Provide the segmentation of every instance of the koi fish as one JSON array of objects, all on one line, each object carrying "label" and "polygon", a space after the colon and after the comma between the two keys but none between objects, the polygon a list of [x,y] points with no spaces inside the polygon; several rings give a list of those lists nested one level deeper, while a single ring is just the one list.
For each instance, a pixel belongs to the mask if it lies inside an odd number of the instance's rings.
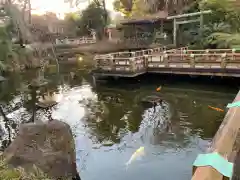
[{"label": "koi fish", "polygon": [[222,109],[210,106],[207,106],[212,109],[220,112],[224,112],[224,110]]},{"label": "koi fish", "polygon": [[156,91],[160,91],[162,87],[161,86],[157,88]]},{"label": "koi fish", "polygon": [[144,154],[144,147],[141,147],[135,151],[129,160],[126,164],[127,166],[131,164],[133,160],[134,161],[137,157],[143,156]]}]

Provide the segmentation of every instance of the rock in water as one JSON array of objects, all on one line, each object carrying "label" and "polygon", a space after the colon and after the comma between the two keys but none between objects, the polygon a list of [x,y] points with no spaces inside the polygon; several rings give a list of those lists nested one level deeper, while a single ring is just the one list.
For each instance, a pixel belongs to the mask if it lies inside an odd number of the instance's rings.
[{"label": "rock in water", "polygon": [[35,123],[21,124],[18,135],[8,148],[4,152],[4,156],[8,164],[14,167],[23,167],[26,171],[30,170],[34,164],[50,177],[55,179],[70,178],[74,178],[78,175],[76,167],[76,157],[75,146],[73,137],[72,132],[69,125],[63,122],[57,120],[53,120],[45,123]]}]

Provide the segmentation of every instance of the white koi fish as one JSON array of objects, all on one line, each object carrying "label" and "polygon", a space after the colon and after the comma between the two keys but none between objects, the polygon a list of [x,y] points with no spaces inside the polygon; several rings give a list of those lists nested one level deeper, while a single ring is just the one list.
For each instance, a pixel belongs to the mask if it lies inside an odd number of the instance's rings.
[{"label": "white koi fish", "polygon": [[126,164],[127,166],[131,164],[132,162],[133,161],[137,158],[144,155],[144,147],[141,147],[135,151],[129,160]]}]

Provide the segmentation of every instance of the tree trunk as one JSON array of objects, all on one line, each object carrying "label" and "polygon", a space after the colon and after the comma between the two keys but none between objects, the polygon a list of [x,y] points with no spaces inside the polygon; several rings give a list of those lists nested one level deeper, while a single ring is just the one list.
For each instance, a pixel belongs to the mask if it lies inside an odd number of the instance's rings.
[{"label": "tree trunk", "polygon": [[29,24],[31,24],[31,0],[28,0],[28,19],[29,17],[28,21],[29,19]]},{"label": "tree trunk", "polygon": [[105,0],[103,0],[102,5],[103,3],[104,15],[104,26],[102,30],[103,36],[104,38],[105,36],[105,29],[107,25],[108,21],[108,12],[107,12]]},{"label": "tree trunk", "polygon": [[105,26],[107,25],[108,15],[108,13],[106,9],[106,5],[105,0],[103,0],[103,8],[105,13],[104,14]]}]

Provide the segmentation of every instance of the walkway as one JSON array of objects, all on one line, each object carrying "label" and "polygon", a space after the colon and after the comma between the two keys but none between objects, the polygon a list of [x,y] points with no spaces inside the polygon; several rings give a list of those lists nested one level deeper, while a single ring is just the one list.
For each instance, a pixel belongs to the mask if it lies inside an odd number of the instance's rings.
[{"label": "walkway", "polygon": [[153,73],[168,74],[183,74],[200,75],[221,76],[225,76],[240,77],[240,53],[236,53],[234,49],[219,49],[197,50],[190,50],[186,47],[177,49],[172,49],[168,50],[164,47],[159,47],[161,48],[149,49],[140,51],[130,52],[125,52],[111,53],[103,55],[99,55],[95,56],[96,67],[93,73],[98,76],[109,76],[130,77],[134,77],[147,72]]}]

